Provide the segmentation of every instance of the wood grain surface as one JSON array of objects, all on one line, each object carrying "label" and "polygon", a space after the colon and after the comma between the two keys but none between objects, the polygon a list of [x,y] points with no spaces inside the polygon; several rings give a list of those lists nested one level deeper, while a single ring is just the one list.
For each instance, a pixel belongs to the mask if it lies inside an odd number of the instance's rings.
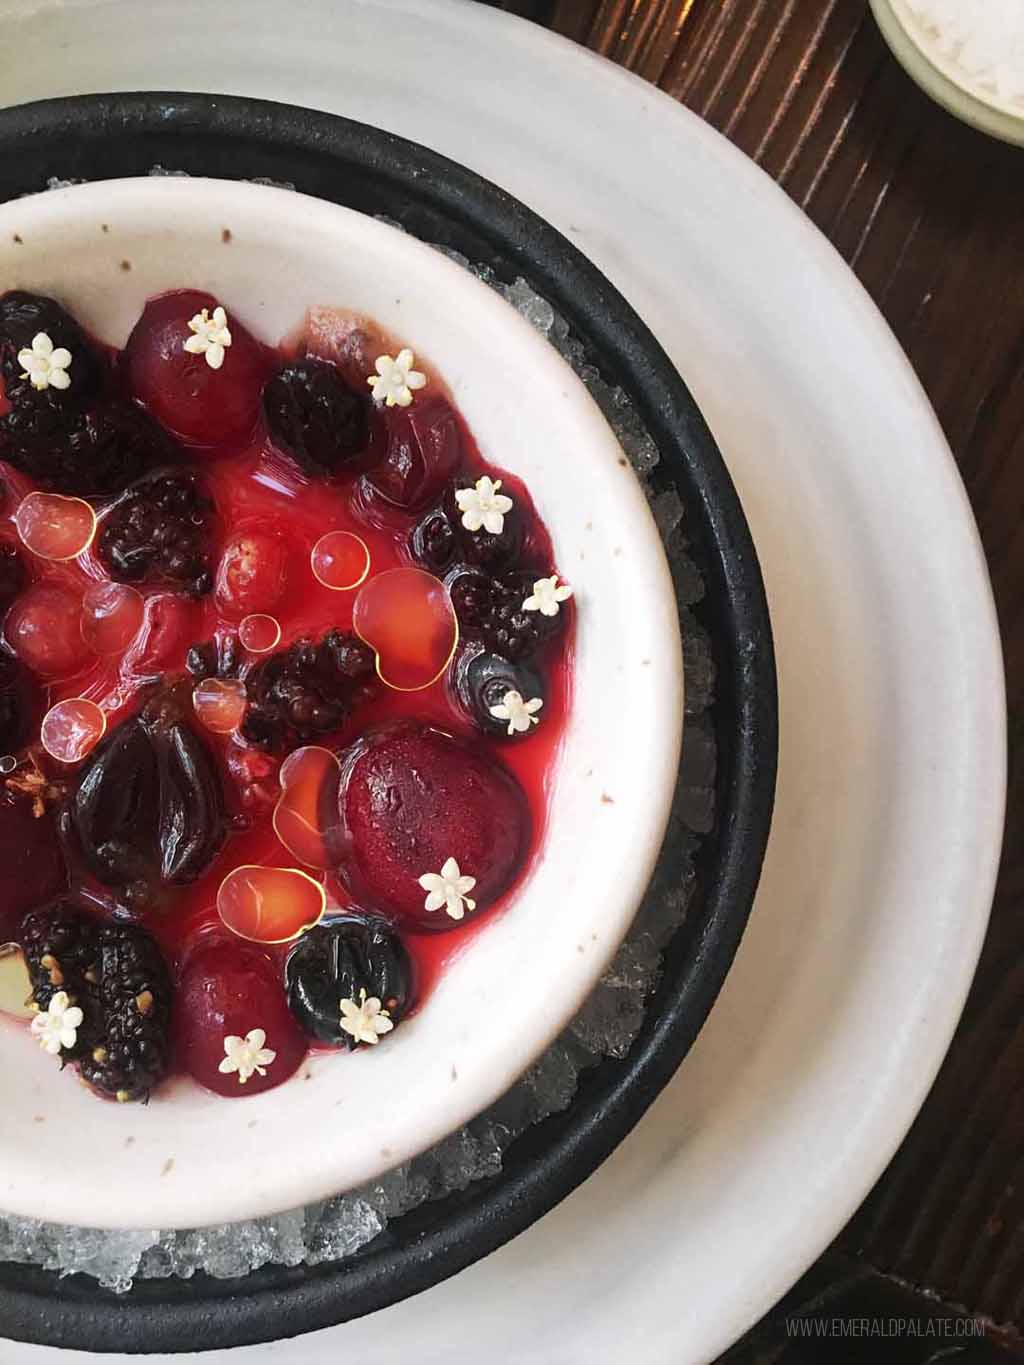
[{"label": "wood grain surface", "polygon": [[[928,100],[906,76],[884,44],[865,0],[506,0],[503,6],[553,28],[647,78],[717,127],[778,181],[843,254],[885,314],[931,398],[956,456],[979,526],[990,566],[1003,633],[1011,724],[1011,785],[1007,836],[993,920],[968,1007],[943,1071],[912,1132],[871,1196],[806,1286],[816,1294],[836,1263],[836,1284],[849,1275],[849,1258],[994,1322],[989,1347],[1018,1356],[1024,1322],[1024,708],[1024,153],[963,126]],[[860,1360],[862,1356],[781,1344],[763,1332],[742,1349],[754,1360]],[[964,1365],[981,1347],[946,1345]]]}]

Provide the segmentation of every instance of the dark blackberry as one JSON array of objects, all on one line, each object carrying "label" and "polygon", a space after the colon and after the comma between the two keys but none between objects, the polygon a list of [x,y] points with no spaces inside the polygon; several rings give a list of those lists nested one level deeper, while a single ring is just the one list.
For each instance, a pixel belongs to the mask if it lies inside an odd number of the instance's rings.
[{"label": "dark blackberry", "polygon": [[174,583],[195,597],[208,593],[214,585],[209,550],[213,503],[202,491],[196,473],[185,471],[155,473],[132,487],[105,517],[98,544],[99,557],[114,578],[129,583],[158,580]]},{"label": "dark blackberry", "polygon": [[474,568],[459,565],[446,579],[463,637],[480,643],[493,653],[513,662],[517,662],[533,654],[547,640],[560,630],[564,622],[564,615],[546,616],[538,611],[525,611],[522,603],[532,594],[533,583],[541,574],[533,570],[513,572],[498,578]]},{"label": "dark blackberry", "polygon": [[300,641],[260,663],[247,678],[249,705],[240,730],[244,738],[264,748],[279,751],[341,728],[353,708],[369,694],[375,669],[375,653],[355,636],[333,629],[319,643]]},{"label": "dark blackberry", "polygon": [[525,702],[537,698],[544,702],[546,694],[541,676],[534,668],[470,646],[460,651],[452,671],[452,683],[457,699],[470,718],[485,733],[510,741],[524,739],[531,731],[514,730],[509,734],[509,722],[493,716],[492,708],[503,704],[506,694],[511,691],[518,692]]},{"label": "dark blackberry", "polygon": [[14,544],[7,542],[0,542],[0,613],[5,612],[28,583],[28,572],[22,555]]},{"label": "dark blackberry", "polygon": [[109,921],[99,926],[97,938],[98,958],[98,982],[95,988],[97,1026],[90,1039],[89,1051],[78,1067],[82,1078],[96,1091],[122,1102],[144,1100],[169,1069],[172,990],[170,974],[155,939],[139,925]]},{"label": "dark blackberry", "polygon": [[199,680],[216,677],[222,679],[239,677],[244,659],[238,636],[232,633],[219,634],[210,640],[191,646],[187,652],[185,666],[190,675]]},{"label": "dark blackberry", "polygon": [[263,409],[271,437],[280,448],[293,457],[305,471],[316,477],[341,473],[368,445],[370,434],[370,404],[367,397],[352,390],[333,364],[322,360],[306,358],[285,367],[267,383],[263,391]]},{"label": "dark blackberry", "polygon": [[178,447],[139,407],[113,398],[83,412],[72,412],[57,433],[36,430],[30,410],[16,408],[0,420],[0,455],[43,487],[81,496],[95,496],[119,492],[158,465],[173,463],[180,457]]},{"label": "dark blackberry", "polygon": [[525,520],[516,500],[509,512],[505,513],[502,531],[494,535],[482,527],[473,533],[464,527],[456,495],[460,490],[473,487],[475,481],[467,476],[461,476],[450,483],[440,502],[423,516],[413,529],[410,536],[410,549],[414,560],[429,571],[441,575],[457,562],[474,565],[496,573],[515,564],[521,557],[525,539]]},{"label": "dark blackberry", "polygon": [[87,1053],[92,1045],[98,1023],[96,992],[99,981],[99,921],[92,915],[79,909],[72,900],[62,899],[47,907],[31,911],[22,922],[19,940],[25,956],[32,985],[32,1001],[42,1012],[47,1009],[53,996],[62,991],[67,993],[71,1002],[82,1008],[85,1018],[74,1047],[62,1054],[63,1059],[74,1060]]},{"label": "dark blackberry", "polygon": [[[75,319],[56,300],[16,289],[0,296],[0,374],[6,396],[13,408],[30,415],[32,423],[40,436],[57,434],[65,429],[68,416],[94,401],[106,385],[107,371],[104,360]],[[55,348],[66,348],[72,357],[68,372],[71,382],[67,389],[34,390],[17,356],[22,349],[31,348],[34,336],[45,332]]]},{"label": "dark blackberry", "polygon": [[392,926],[383,918],[346,916],[324,923],[303,935],[287,957],[286,986],[289,1006],[307,1033],[323,1042],[355,1048],[358,1040],[342,1026],[341,1000],[350,1000],[359,1005],[362,996],[379,999],[393,1026],[400,1022],[409,1007],[412,991],[412,966],[404,944]]},{"label": "dark blackberry", "polygon": [[33,718],[38,706],[38,697],[35,683],[25,667],[11,655],[0,652],[0,755],[5,756],[12,754],[22,747],[28,739]]},{"label": "dark blackberry", "polygon": [[454,563],[460,559],[461,538],[452,521],[443,507],[437,507],[430,510],[414,527],[410,535],[410,549],[414,561],[429,572],[442,577]]}]

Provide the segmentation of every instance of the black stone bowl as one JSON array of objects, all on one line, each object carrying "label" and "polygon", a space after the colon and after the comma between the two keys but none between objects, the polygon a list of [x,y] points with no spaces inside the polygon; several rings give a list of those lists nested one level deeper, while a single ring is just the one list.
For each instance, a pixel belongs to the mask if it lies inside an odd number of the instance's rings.
[{"label": "black stone bowl", "polygon": [[[695,1039],[724,980],[744,929],[757,885],[771,818],[777,757],[777,696],[770,622],[757,558],[735,489],[693,397],[645,325],[597,269],[555,230],[496,186],[440,155],[371,127],[305,109],[247,99],[162,92],[60,99],[0,111],[0,201],[45,188],[48,178],[96,180],[145,174],[154,166],[223,178],[267,178],[371,214],[386,214],[426,241],[447,244],[510,280],[521,274],[552,302],[594,354],[605,378],[626,389],[662,452],[655,481],[678,490],[686,509],[686,530],[707,585],[696,613],[711,637],[717,669],[718,820],[700,855],[700,893],[667,950],[661,984],[650,1002],[642,1031],[625,1060],[606,1060],[584,1075],[573,1105],[525,1133],[508,1151],[501,1174],[398,1218],[359,1254],[340,1263],[290,1269],[269,1266],[241,1279],[142,1280],[125,1296],[102,1291],[91,1279],[11,1264],[0,1265],[0,1333],[19,1340],[100,1351],[183,1351],[264,1342],[364,1315],[425,1289],[491,1252],[534,1222],[583,1181],[626,1135],[673,1074]],[[664,849],[662,870],[672,867],[673,849]]]}]

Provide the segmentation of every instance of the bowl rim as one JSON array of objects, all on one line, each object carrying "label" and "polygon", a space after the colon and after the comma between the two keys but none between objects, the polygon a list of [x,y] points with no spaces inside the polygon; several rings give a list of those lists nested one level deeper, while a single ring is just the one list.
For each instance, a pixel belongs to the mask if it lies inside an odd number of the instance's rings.
[{"label": "bowl rim", "polygon": [[742,935],[758,880],[771,819],[778,740],[775,668],[766,598],[753,544],[729,474],[688,389],[642,320],[598,270],[561,234],[496,185],[432,151],[365,124],[292,106],[242,97],[147,92],[60,98],[0,111],[0,143],[21,152],[21,164],[0,169],[0,197],[7,198],[77,165],[84,175],[116,153],[121,174],[141,174],[162,158],[180,164],[200,154],[187,139],[202,139],[204,166],[214,149],[251,150],[250,162],[316,164],[334,188],[339,168],[351,169],[401,198],[414,184],[418,203],[441,224],[457,205],[460,223],[484,242],[499,243],[503,257],[564,310],[615,379],[629,390],[662,453],[664,471],[685,479],[708,580],[707,620],[720,651],[718,712],[730,718],[721,759],[721,823],[703,872],[704,895],[699,909],[677,933],[643,1030],[625,1063],[601,1068],[601,1078],[583,1086],[567,1114],[536,1129],[523,1158],[507,1162],[502,1175],[471,1191],[438,1225],[413,1224],[410,1244],[385,1244],[344,1262],[303,1273],[255,1274],[238,1281],[142,1282],[126,1297],[110,1295],[77,1276],[63,1282],[35,1267],[7,1266],[0,1297],[5,1334],[18,1339],[101,1350],[173,1351],[257,1342],[323,1327],[375,1310],[435,1284],[509,1240],[576,1187],[633,1127],[686,1054],[716,997]]}]

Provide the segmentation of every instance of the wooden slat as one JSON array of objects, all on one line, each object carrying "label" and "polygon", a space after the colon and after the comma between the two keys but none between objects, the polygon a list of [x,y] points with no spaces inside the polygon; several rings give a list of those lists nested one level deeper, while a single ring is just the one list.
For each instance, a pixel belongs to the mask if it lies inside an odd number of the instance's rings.
[{"label": "wooden slat", "polygon": [[1024,258],[1024,151],[995,142],[958,123],[925,98],[892,59],[863,0],[555,0],[545,17],[555,28],[653,81],[719,128],[772,175],[836,245],[878,303],[923,380],[958,460],[988,554],[1004,636],[1011,715],[1011,816],[993,922],[967,1012],[939,1081],[902,1150],[840,1242],[877,1267],[1008,1324],[1011,1340],[1024,1317]]}]

